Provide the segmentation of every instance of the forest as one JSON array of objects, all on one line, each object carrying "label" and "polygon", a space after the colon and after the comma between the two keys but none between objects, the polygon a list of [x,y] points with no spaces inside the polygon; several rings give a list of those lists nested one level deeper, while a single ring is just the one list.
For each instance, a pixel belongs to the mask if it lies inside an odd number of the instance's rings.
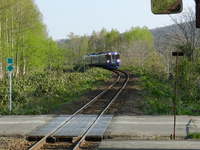
[{"label": "forest", "polygon": [[[199,88],[200,80],[199,76],[200,72],[199,66],[200,62],[199,56],[200,52],[199,43],[199,39],[200,33],[195,27],[193,11],[189,11],[180,18],[172,18],[174,25],[160,29],[149,30],[147,27],[133,27],[122,33],[115,29],[109,31],[104,28],[99,31],[93,31],[91,35],[84,35],[82,36],[76,35],[72,32],[68,35],[66,35],[66,39],[55,41],[48,35],[46,27],[43,22],[42,15],[33,0],[1,0],[0,3],[0,114],[40,114],[49,113],[52,109],[56,109],[56,107],[73,99],[77,99],[87,91],[96,88],[100,84],[108,80],[111,75],[108,71],[100,69],[89,69],[83,72],[83,56],[90,53],[105,51],[116,51],[120,52],[122,61],[121,69],[127,70],[140,77],[140,81],[143,88],[144,107],[143,108],[146,114],[171,114],[172,101],[174,98],[174,86],[175,78],[177,76],[179,93],[178,94],[178,114],[199,114],[200,102]],[[9,113],[8,106],[8,76],[6,58],[14,58],[13,85],[13,111]],[[175,60],[171,55],[171,51],[180,51],[184,52],[184,56],[180,58],[178,63],[179,71],[178,75],[175,74]]]},{"label": "forest", "polygon": [[[58,49],[56,43],[50,38],[48,36],[45,25],[43,24],[41,15],[38,9],[32,0],[1,0],[0,5],[0,40],[1,38],[0,47],[0,61],[2,64],[1,78],[5,78],[4,77],[6,73],[5,67],[6,69],[6,58],[13,58],[15,65],[15,73],[14,71],[15,76],[22,76],[32,72],[38,71],[42,71],[47,68],[58,67],[62,61],[62,51]],[[54,57],[54,61],[52,61],[52,57]]]},{"label": "forest", "polygon": [[93,31],[91,36],[84,35],[86,36],[80,36],[73,34],[75,33],[70,33],[67,40],[60,40],[59,45],[61,48],[66,50],[68,54],[66,57],[68,61],[67,66],[76,66],[79,64],[83,63],[83,55],[95,52],[112,51],[116,51],[120,52],[122,61],[122,67],[134,66],[137,67],[149,69],[154,69],[158,71],[164,71],[165,68],[162,59],[162,57],[154,47],[154,38],[150,30],[146,27],[134,27],[121,34],[117,29],[112,29],[110,32],[103,28],[101,31]]}]

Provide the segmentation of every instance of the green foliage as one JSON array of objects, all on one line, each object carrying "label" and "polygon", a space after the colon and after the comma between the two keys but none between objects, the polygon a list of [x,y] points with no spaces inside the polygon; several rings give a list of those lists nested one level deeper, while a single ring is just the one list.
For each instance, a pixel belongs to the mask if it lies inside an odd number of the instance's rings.
[{"label": "green foliage", "polygon": [[144,109],[145,109],[147,114],[171,114],[172,107],[171,109],[173,96],[171,85],[170,87],[169,81],[161,79],[158,79],[157,76],[147,73],[146,73],[142,75],[141,81],[143,84],[144,90],[146,91],[145,96],[145,105],[146,105]]},{"label": "green foliage", "polygon": [[141,89],[140,93],[142,93],[141,100],[143,104],[142,108],[141,108],[143,112],[147,115],[167,115],[172,114],[172,100],[174,96],[173,93],[173,89],[171,85],[173,81],[169,81],[166,74],[163,72],[159,74],[158,72],[152,72],[143,68],[137,67],[130,67],[124,69],[131,71],[135,76],[139,77],[139,83],[141,87]]},{"label": "green foliage", "polygon": [[130,65],[128,66],[134,65],[143,66],[141,65],[145,63],[144,62],[151,54],[155,52],[153,46],[154,42],[153,41],[153,36],[149,29],[145,27],[141,28],[137,27],[136,28],[132,28],[128,31],[121,33],[117,30],[113,29],[110,31],[103,29],[99,32],[93,32],[91,36],[80,36],[74,35],[72,32],[69,36],[68,35],[69,39],[62,41],[59,42],[60,47],[65,51],[66,64],[70,67],[73,68],[73,66],[81,63],[83,55],[90,53],[96,52],[109,51],[117,51],[121,53],[122,65]]},{"label": "green foliage", "polygon": [[120,41],[120,35],[119,31],[113,29],[113,30],[110,31],[112,32],[108,32],[105,36],[105,39],[106,43],[105,41],[106,47],[106,49],[111,50],[116,50],[114,49],[120,46],[118,45]]},{"label": "green foliage", "polygon": [[152,50],[154,51],[150,51],[148,57],[144,60],[144,64],[143,67],[145,71],[151,73],[153,75],[158,76],[156,77],[161,78],[166,77],[166,70],[165,72],[166,65],[164,61],[165,59],[163,55],[162,57],[161,53],[160,55],[158,51],[157,53],[156,50]]},{"label": "green foliage", "polygon": [[[184,56],[179,58],[178,65],[177,83],[178,93],[178,100],[179,98],[178,105],[178,113],[180,114],[199,115],[200,113],[199,109],[200,107],[200,88],[199,80],[200,82],[199,74],[200,76],[199,66],[200,62],[198,57],[199,55],[199,50],[192,45],[190,40],[188,43],[184,43],[182,44],[176,45],[176,48],[178,48],[178,50],[183,51],[185,55]],[[173,69],[174,75],[176,71],[175,62],[173,64]]]},{"label": "green foliage", "polygon": [[200,139],[200,133],[190,133],[187,138],[192,139]]},{"label": "green foliage", "polygon": [[[55,107],[55,105],[61,104],[77,97],[81,95],[87,91],[93,88],[98,83],[106,80],[110,76],[110,72],[100,69],[94,69],[93,71],[89,70],[84,73],[63,73],[51,72],[37,73],[21,78],[14,79],[13,88],[14,89],[13,94],[14,109],[13,112],[15,114],[32,114],[32,113],[36,114],[47,113]],[[8,112],[7,106],[8,98],[8,93],[7,82],[1,82],[0,89],[0,95],[2,99],[0,105],[0,114],[7,114]]]},{"label": "green foliage", "polygon": [[0,60],[3,64],[3,72],[2,72],[5,77],[6,73],[5,69],[6,63],[5,61],[8,56],[14,58],[15,72],[14,71],[15,76],[20,76],[28,74],[31,72],[43,71],[49,69],[59,69],[64,63],[64,55],[63,51],[59,49],[56,43],[48,37],[45,26],[42,22],[41,14],[38,9],[33,0],[1,0],[0,4],[2,9],[0,15],[0,41],[1,39],[0,46]]},{"label": "green foliage", "polygon": [[130,43],[134,41],[142,41],[148,45],[149,47],[153,47],[153,37],[152,33],[147,29],[149,28],[143,27],[144,28],[137,27],[135,28],[133,28],[127,32],[124,33],[125,42],[126,40],[129,44]]},{"label": "green foliage", "polygon": [[[131,67],[127,68],[128,69],[140,78],[141,85],[143,88],[142,92],[144,97],[144,104],[143,109],[146,114],[152,114],[161,115],[161,114],[165,115],[172,114],[172,108],[173,104],[172,101],[175,97],[174,96],[174,82],[175,82],[174,78],[169,80],[167,76],[164,72],[158,73],[158,71],[154,70],[155,71],[139,68]],[[199,115],[200,113],[200,92],[199,83],[199,79],[198,77],[199,75],[197,71],[198,65],[194,65],[194,64],[189,62],[184,59],[184,60],[180,61],[179,67],[178,80],[177,84],[178,86],[178,92],[176,104],[177,104],[177,114],[180,115]]]}]

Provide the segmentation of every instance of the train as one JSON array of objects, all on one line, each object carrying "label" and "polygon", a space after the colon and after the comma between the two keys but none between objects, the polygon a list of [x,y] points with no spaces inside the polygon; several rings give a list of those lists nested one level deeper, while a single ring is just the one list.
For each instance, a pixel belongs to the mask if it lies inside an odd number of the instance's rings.
[{"label": "train", "polygon": [[85,56],[84,55],[85,64],[89,66],[100,67],[107,69],[112,69],[110,70],[117,69],[120,67],[121,60],[120,59],[120,53],[118,52],[98,52],[100,53],[95,53],[89,54]]}]

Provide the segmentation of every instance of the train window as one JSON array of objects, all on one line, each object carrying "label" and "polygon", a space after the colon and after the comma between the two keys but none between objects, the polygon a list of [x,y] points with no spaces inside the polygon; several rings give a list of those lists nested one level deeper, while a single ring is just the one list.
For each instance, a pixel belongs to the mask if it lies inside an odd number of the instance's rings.
[{"label": "train window", "polygon": [[111,62],[111,55],[106,55],[106,60],[110,60]]},{"label": "train window", "polygon": [[112,56],[114,60],[120,59],[120,55],[118,54],[116,55],[114,55]]}]

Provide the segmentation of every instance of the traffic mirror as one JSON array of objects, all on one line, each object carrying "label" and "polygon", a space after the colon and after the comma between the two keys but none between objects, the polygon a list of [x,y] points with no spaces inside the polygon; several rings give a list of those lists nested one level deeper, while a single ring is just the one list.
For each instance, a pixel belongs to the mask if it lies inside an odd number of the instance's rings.
[{"label": "traffic mirror", "polygon": [[183,5],[182,0],[151,0],[151,4],[152,8],[151,8],[153,13],[156,14],[174,14],[182,12],[183,8]]}]

